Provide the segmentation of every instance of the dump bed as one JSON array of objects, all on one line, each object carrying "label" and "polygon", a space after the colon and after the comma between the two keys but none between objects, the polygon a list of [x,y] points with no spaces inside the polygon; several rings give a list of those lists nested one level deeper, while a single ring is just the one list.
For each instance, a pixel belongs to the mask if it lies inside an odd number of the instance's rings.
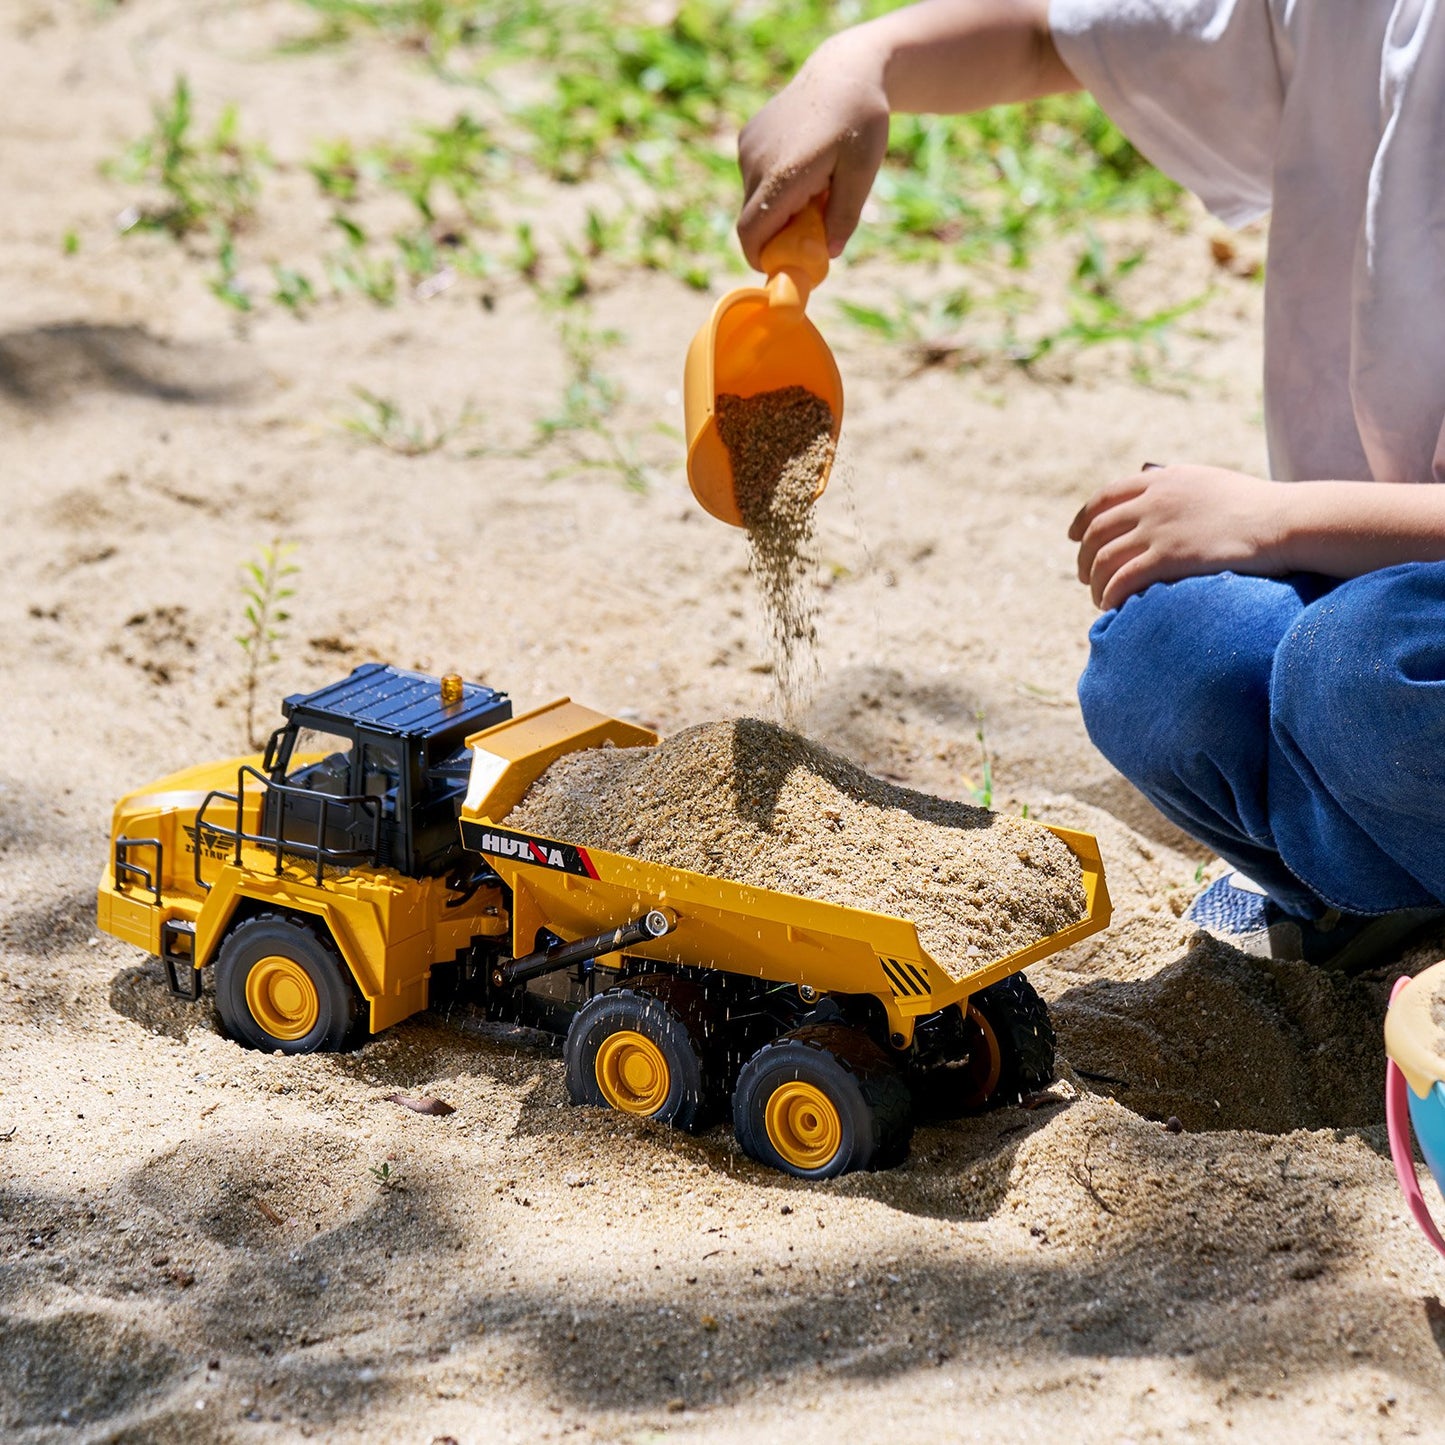
[{"label": "dump bed", "polygon": [[1089,834],[1060,828],[1050,829],[1076,854],[1082,869],[1086,908],[1079,922],[997,958],[983,958],[957,978],[925,951],[914,924],[902,918],[747,885],[508,828],[503,820],[547,767],[566,753],[603,746],[649,746],[660,741],[655,733],[563,699],[468,738],[473,754],[471,781],[461,817],[463,843],[485,857],[513,892],[513,940],[517,951],[530,949],[540,928],[569,940],[599,933],[663,907],[678,917],[673,932],[628,949],[629,954],[684,966],[722,970],[827,992],[874,995],[884,1004],[897,1045],[911,1040],[914,1022],[1106,927],[1111,913],[1097,842]]}]

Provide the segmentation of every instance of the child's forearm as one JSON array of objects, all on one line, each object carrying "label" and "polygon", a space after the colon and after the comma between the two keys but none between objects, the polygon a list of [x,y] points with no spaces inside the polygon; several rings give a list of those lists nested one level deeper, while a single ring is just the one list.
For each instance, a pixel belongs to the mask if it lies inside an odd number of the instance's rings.
[{"label": "child's forearm", "polygon": [[1445,560],[1445,484],[1395,484],[1371,482],[1276,482],[1212,466],[1180,463],[1123,477],[1098,490],[1074,517],[1068,535],[1079,544],[1078,573],[1100,607],[1113,608],[1153,583],[1229,570],[1250,575],[1280,576],[1295,572],[1313,572],[1344,579],[1403,562]]},{"label": "child's forearm", "polygon": [[877,57],[890,110],[896,113],[965,113],[1078,87],[1056,51],[1049,32],[1047,0],[924,0],[843,33],[827,44],[859,48]]},{"label": "child's forearm", "polygon": [[1278,484],[1276,496],[1280,517],[1280,554],[1285,570],[1314,572],[1346,579],[1402,562],[1445,560],[1445,486],[1432,484],[1324,481]]}]

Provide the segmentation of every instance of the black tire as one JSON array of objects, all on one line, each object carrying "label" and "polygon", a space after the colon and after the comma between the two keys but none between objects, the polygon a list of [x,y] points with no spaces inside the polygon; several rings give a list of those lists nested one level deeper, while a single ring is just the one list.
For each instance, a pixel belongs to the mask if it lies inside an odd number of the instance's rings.
[{"label": "black tire", "polygon": [[1026,1094],[1046,1087],[1055,1077],[1055,1037],[1047,1006],[1023,973],[1013,974],[972,996],[968,1002],[959,1059],[934,1065],[916,1075],[913,1084],[925,1113],[936,1118],[959,1117],[1014,1103]]},{"label": "black tire", "polygon": [[688,1008],[644,988],[627,984],[599,994],[577,1011],[568,1030],[564,1045],[565,1078],[570,1098],[575,1104],[616,1109],[689,1130],[698,1128],[706,1116],[708,1097],[704,1039]]},{"label": "black tire", "polygon": [[701,1065],[703,1104],[696,1121],[690,1127],[694,1130],[705,1128],[728,1115],[732,1078],[729,1074],[728,1036],[723,1012],[709,996],[705,986],[695,979],[664,973],[632,976],[623,980],[620,986],[660,999],[678,1016],[687,1030]]},{"label": "black tire", "polygon": [[[267,912],[242,920],[226,936],[217,955],[215,974],[216,1007],[228,1036],[247,1047],[290,1054],[344,1050],[366,1031],[366,1004],[350,977],[349,970],[323,926],[303,918]],[[300,975],[310,980],[312,992],[308,993]]]},{"label": "black tire", "polygon": [[[801,1027],[762,1046],[741,1070],[733,1098],[734,1129],[740,1146],[752,1159],[798,1178],[825,1179],[855,1170],[889,1168],[906,1158],[912,1130],[912,1099],[906,1083],[882,1050],[860,1031],[843,1024],[821,1024]],[[815,1132],[811,1127],[814,1110],[823,1115]]]}]

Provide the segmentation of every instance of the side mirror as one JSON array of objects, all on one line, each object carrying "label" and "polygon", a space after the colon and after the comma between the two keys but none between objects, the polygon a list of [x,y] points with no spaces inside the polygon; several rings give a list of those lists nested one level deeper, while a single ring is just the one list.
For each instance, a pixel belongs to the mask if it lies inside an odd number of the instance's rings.
[{"label": "side mirror", "polygon": [[280,744],[288,729],[284,726],[275,730],[268,739],[263,756],[261,771],[269,775],[273,772],[280,749]]}]

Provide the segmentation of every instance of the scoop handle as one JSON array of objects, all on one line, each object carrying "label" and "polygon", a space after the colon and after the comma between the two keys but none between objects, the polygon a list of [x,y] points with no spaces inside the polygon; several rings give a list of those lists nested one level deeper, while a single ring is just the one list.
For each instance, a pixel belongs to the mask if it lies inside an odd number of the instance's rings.
[{"label": "scoop handle", "polygon": [[770,300],[775,305],[804,307],[811,290],[826,278],[830,266],[824,219],[824,197],[814,197],[762,248],[759,265],[769,278],[768,289]]},{"label": "scoop handle", "polygon": [[[1387,1057],[1385,1101],[1387,1128],[1391,1154],[1397,1178],[1412,1216],[1437,1252],[1445,1257],[1445,1242],[1431,1215],[1416,1176],[1410,1141],[1411,1137],[1407,1091],[1408,1087],[1404,1073],[1392,1059]],[[1409,982],[1409,978],[1400,978],[1392,989],[1391,1002]]]}]

